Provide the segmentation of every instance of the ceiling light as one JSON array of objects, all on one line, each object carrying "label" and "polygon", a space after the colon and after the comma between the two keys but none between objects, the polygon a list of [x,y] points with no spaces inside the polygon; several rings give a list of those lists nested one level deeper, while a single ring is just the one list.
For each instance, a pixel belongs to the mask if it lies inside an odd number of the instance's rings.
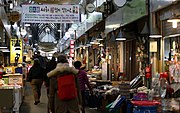
[{"label": "ceiling light", "polygon": [[62,30],[58,30],[58,32],[62,32]]},{"label": "ceiling light", "polygon": [[180,36],[180,34],[174,34],[172,35],[166,36],[163,38],[167,38],[176,37]]},{"label": "ceiling light", "polygon": [[101,43],[98,42],[93,43],[99,45]]},{"label": "ceiling light", "polygon": [[100,32],[98,36],[96,39],[97,40],[103,40],[103,37],[102,39]]},{"label": "ceiling light", "polygon": [[127,39],[125,38],[116,38],[117,41],[125,41]]},{"label": "ceiling light", "polygon": [[23,26],[28,27],[30,26],[30,24],[26,24]]},{"label": "ceiling light", "polygon": [[123,41],[127,39],[123,36],[123,35],[121,30],[120,30],[116,38],[117,41]]},{"label": "ceiling light", "polygon": [[7,47],[0,47],[0,49],[5,49],[9,47]]},{"label": "ceiling light", "polygon": [[21,28],[21,35],[24,36],[28,33],[27,32],[25,29]]},{"label": "ceiling light", "polygon": [[74,23],[73,23],[71,27],[75,30],[78,28],[78,25]]},{"label": "ceiling light", "polygon": [[150,30],[150,34],[149,37],[152,38],[162,38],[162,34],[161,36],[160,31],[158,28],[154,27],[153,26]]},{"label": "ceiling light", "polygon": [[84,46],[83,45],[81,41],[79,46],[80,48]]},{"label": "ceiling light", "polygon": [[101,44],[98,46],[102,47],[105,45]]},{"label": "ceiling light", "polygon": [[90,44],[94,44],[95,42],[94,43],[95,39],[93,36],[91,40],[90,43]]},{"label": "ceiling light", "polygon": [[113,24],[111,25],[104,26],[107,28],[112,29],[114,29],[118,28],[122,25],[119,24]]},{"label": "ceiling light", "polygon": [[177,28],[177,23],[180,22],[180,18],[176,17],[174,17],[166,21],[168,22],[172,22],[172,28]]},{"label": "ceiling light", "polygon": [[162,38],[162,35],[151,35],[148,37],[153,38]]},{"label": "ceiling light", "polygon": [[65,37],[70,38],[71,37],[69,32],[66,32],[65,35]]},{"label": "ceiling light", "polygon": [[70,34],[74,34],[74,32],[75,32],[73,28],[69,28],[68,31]]}]

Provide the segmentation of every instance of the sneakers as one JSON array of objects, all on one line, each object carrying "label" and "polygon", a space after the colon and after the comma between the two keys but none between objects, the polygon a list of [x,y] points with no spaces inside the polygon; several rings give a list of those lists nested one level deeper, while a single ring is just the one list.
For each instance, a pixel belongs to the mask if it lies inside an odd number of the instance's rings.
[{"label": "sneakers", "polygon": [[34,105],[36,105],[41,102],[39,101],[35,101]]}]

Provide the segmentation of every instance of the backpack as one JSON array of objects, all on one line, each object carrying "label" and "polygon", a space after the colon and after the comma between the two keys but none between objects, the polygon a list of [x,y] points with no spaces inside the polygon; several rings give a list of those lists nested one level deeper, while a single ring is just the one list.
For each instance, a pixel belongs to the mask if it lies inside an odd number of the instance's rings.
[{"label": "backpack", "polygon": [[57,77],[58,89],[58,96],[60,100],[68,100],[75,99],[77,96],[77,90],[75,80],[77,79],[73,74],[70,74],[66,75]]}]

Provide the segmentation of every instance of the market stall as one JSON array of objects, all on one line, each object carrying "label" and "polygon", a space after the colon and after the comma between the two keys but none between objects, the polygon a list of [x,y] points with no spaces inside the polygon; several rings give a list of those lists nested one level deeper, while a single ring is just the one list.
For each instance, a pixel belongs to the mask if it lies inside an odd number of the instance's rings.
[{"label": "market stall", "polygon": [[3,78],[1,79],[0,92],[0,112],[5,113],[13,113],[11,112],[19,113],[20,106],[22,102],[24,94],[23,79],[23,75],[18,73],[13,73],[15,74],[9,74],[3,75]]}]

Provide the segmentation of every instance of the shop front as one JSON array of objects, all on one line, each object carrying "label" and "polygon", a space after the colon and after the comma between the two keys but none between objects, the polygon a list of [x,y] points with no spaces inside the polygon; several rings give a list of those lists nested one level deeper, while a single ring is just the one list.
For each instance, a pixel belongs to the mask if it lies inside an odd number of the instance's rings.
[{"label": "shop front", "polygon": [[[111,39],[107,45],[111,53],[109,54],[112,56],[110,62],[109,70],[110,76],[115,74],[114,80],[118,80],[120,78],[124,78],[127,80],[131,80],[135,77],[136,77],[138,73],[142,71],[145,67],[146,63],[148,63],[148,50],[147,46],[148,46],[146,41],[148,40],[148,30],[145,31],[147,32],[142,32],[145,28],[148,29],[147,22],[148,22],[147,17],[148,19],[147,12],[146,8],[147,10],[146,2],[141,0],[138,1],[134,0],[127,3],[131,5],[138,4],[140,5],[137,7],[132,8],[127,5],[127,4],[121,8],[120,8],[114,13],[108,17],[107,16],[106,23],[106,27],[105,32]],[[140,55],[138,51],[138,48],[144,50],[140,51],[142,53],[140,57]],[[142,60],[138,60],[142,55],[144,56]],[[141,47],[138,46],[141,45]]]},{"label": "shop front", "polygon": [[[160,5],[159,9],[158,9],[154,7],[151,8],[152,12],[151,11],[152,17],[152,27],[151,32],[152,34],[156,34],[156,36],[152,37],[151,36],[150,45],[150,51],[152,70],[152,84],[151,86],[154,91],[155,89],[155,96],[159,98],[161,100],[162,104],[162,111],[165,112],[175,112],[175,113],[179,111],[179,99],[178,101],[179,95],[178,97],[180,86],[179,88],[180,81],[179,83],[180,78],[179,77],[180,73],[179,56],[179,46],[180,34],[179,29],[180,31],[180,25],[178,21],[179,15],[180,10],[179,9],[180,2],[178,1],[162,1],[160,2],[156,2],[156,5],[152,1],[152,6]],[[161,84],[158,87],[157,84]]]}]

